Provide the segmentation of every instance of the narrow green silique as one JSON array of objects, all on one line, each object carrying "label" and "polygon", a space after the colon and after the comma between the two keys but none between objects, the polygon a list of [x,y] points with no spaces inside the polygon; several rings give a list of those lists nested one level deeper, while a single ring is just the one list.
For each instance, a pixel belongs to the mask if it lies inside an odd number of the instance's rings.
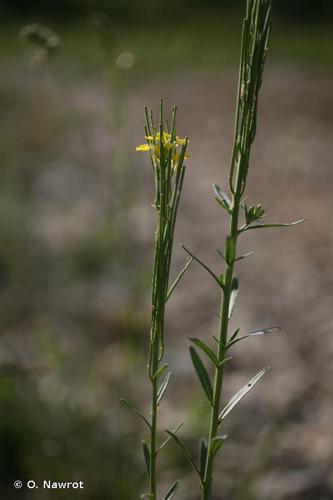
[{"label": "narrow green silique", "polygon": [[[151,322],[148,367],[148,374],[151,386],[151,412],[150,419],[145,417],[135,408],[127,402],[122,401],[142,417],[149,429],[149,440],[142,442],[143,452],[149,484],[149,492],[142,495],[153,500],[158,499],[157,486],[157,459],[160,452],[171,438],[167,436],[162,442],[158,444],[158,418],[160,405],[168,385],[171,373],[164,361],[164,336],[165,310],[166,304],[172,293],[190,264],[190,258],[174,282],[170,287],[169,280],[175,225],[185,172],[186,151],[188,143],[188,138],[179,138],[176,133],[176,121],[177,107],[172,108],[171,126],[164,118],[163,103],[161,99],[159,126],[155,125],[152,111],[145,108],[145,116],[146,120],[145,131],[146,143],[137,147],[137,151],[145,151],[149,153],[155,182],[155,199],[153,205],[156,211],[156,220],[155,247],[152,276],[151,295]],[[171,499],[180,481],[176,481],[164,495],[165,500]]]}]

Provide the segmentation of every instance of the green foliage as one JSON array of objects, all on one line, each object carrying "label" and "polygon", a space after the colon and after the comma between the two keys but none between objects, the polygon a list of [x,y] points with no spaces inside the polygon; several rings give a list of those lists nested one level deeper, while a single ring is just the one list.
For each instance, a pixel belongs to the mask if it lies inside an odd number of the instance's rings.
[{"label": "green foliage", "polygon": [[206,395],[211,405],[213,401],[213,388],[210,379],[209,375],[200,357],[192,346],[190,346],[189,349],[193,365],[198,376],[199,380]]}]

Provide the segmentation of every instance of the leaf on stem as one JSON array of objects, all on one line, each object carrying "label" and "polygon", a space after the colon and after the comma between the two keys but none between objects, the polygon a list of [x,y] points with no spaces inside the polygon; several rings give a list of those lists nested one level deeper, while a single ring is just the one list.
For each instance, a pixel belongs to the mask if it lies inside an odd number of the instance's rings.
[{"label": "leaf on stem", "polygon": [[200,475],[203,481],[204,477],[207,457],[208,447],[207,441],[205,438],[201,438],[199,444],[199,451],[200,471]]},{"label": "leaf on stem", "polygon": [[199,259],[193,254],[183,245],[181,245],[184,250],[197,262],[212,276],[217,283],[219,287],[223,289],[223,284],[221,281],[210,268]]},{"label": "leaf on stem", "polygon": [[144,421],[151,431],[151,425],[144,415],[135,407],[125,399],[120,399],[121,403],[137,415]]},{"label": "leaf on stem", "polygon": [[153,377],[153,381],[154,379],[155,381],[159,379],[160,377],[168,367],[168,364],[165,364],[159,368],[156,372]]},{"label": "leaf on stem", "polygon": [[211,444],[210,452],[213,457],[215,456],[221,447],[223,443],[227,438],[227,435],[223,435],[221,436],[217,436],[212,439]]},{"label": "leaf on stem", "polygon": [[218,368],[222,368],[225,364],[228,361],[232,359],[231,355],[230,357],[228,357],[224,358],[220,363],[219,361]]},{"label": "leaf on stem", "polygon": [[236,256],[236,244],[235,239],[229,236],[228,235],[226,239],[225,250],[225,260],[228,265],[232,265],[235,260]]},{"label": "leaf on stem", "polygon": [[[162,443],[157,450],[156,453],[157,454],[165,447],[172,438],[170,437],[172,436],[168,436]],[[173,434],[176,434],[184,424],[185,423],[181,423],[177,428],[172,431]]]},{"label": "leaf on stem", "polygon": [[219,423],[221,423],[225,418],[238,403],[254,386],[261,378],[271,367],[266,367],[259,372],[245,385],[233,396],[227,404],[222,411],[219,416]]},{"label": "leaf on stem", "polygon": [[209,401],[212,406],[213,400],[213,390],[210,378],[208,373],[200,357],[194,348],[191,345],[189,348],[191,359],[197,374],[200,382]]},{"label": "leaf on stem", "polygon": [[164,500],[171,500],[171,499],[178,488],[179,484],[180,484],[180,480],[177,480],[171,487],[168,491],[165,497],[164,496]]},{"label": "leaf on stem", "polygon": [[240,330],[240,328],[239,328],[237,329],[236,329],[234,333],[231,336],[228,342],[232,342],[235,338],[236,339],[237,336]]},{"label": "leaf on stem", "polygon": [[178,437],[177,435],[172,432],[168,430],[166,430],[167,434],[171,437],[183,452],[184,455],[195,471],[198,475],[201,482],[201,478],[200,473],[198,468],[193,460],[193,459],[190,452],[185,445]]},{"label": "leaf on stem", "polygon": [[237,278],[235,276],[232,281],[231,288],[230,300],[229,305],[229,313],[228,315],[229,319],[231,318],[235,305],[239,289],[239,283]]},{"label": "leaf on stem", "polygon": [[193,257],[190,257],[190,258],[185,265],[178,275],[174,282],[170,288],[167,294],[166,301],[167,302],[172,294],[174,290],[185,273],[189,267],[193,260]]},{"label": "leaf on stem", "polygon": [[150,452],[147,443],[144,441],[142,441],[142,445],[144,458],[146,469],[146,471],[149,479],[150,476]]},{"label": "leaf on stem", "polygon": [[300,220],[299,220],[289,223],[275,223],[269,224],[271,223],[265,224],[260,224],[249,226],[243,226],[238,232],[242,232],[254,229],[265,228],[272,228],[289,227],[297,225],[306,221],[308,219],[304,218]]},{"label": "leaf on stem", "polygon": [[242,255],[239,257],[235,258],[235,262],[240,261],[244,259],[249,257],[249,256],[253,255],[253,252],[250,252],[246,253]]},{"label": "leaf on stem", "polygon": [[232,203],[228,196],[218,185],[214,184],[213,183],[213,187],[215,194],[215,198],[219,205],[221,206],[230,213],[232,212]]},{"label": "leaf on stem", "polygon": [[274,327],[272,327],[248,333],[244,335],[237,338],[233,338],[231,337],[227,344],[227,349],[238,342],[249,337],[273,333],[281,330],[282,328],[278,326]]},{"label": "leaf on stem", "polygon": [[158,391],[157,398],[157,402],[158,406],[163,397],[168,385],[170,379],[171,373],[172,372],[168,372]]},{"label": "leaf on stem", "polygon": [[190,338],[188,339],[192,342],[204,352],[210,359],[215,367],[218,367],[218,360],[215,354],[212,350],[206,343],[201,340],[197,338]]}]

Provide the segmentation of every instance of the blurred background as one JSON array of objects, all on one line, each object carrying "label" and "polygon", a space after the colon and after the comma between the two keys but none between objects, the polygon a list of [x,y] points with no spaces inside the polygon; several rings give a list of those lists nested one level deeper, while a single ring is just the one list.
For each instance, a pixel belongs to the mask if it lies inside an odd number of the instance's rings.
[{"label": "blurred background", "polygon": [[[53,3],[34,0],[2,0],[0,9],[3,22],[0,37],[0,166],[0,498],[40,499],[135,500],[146,487],[140,442],[146,435],[140,421],[119,404],[122,396],[148,413],[149,396],[146,367],[149,326],[149,292],[154,230],[153,182],[147,156],[135,152],[136,144],[143,142],[143,105],[156,109],[161,95],[167,106],[179,105],[178,133],[190,137],[190,156],[177,227],[173,275],[182,267],[185,257],[178,243],[183,243],[218,270],[222,263],[215,250],[223,245],[227,219],[214,200],[211,183],[225,184],[231,150],[243,2],[232,0],[144,0],[59,0]],[[216,465],[216,500],[328,500],[333,498],[332,271],[333,230],[331,225],[333,168],[333,3],[327,0],[275,0],[272,42],[260,102],[257,140],[254,147],[248,189],[249,203],[262,203],[273,223],[308,218],[307,223],[292,229],[251,232],[241,241],[243,251],[255,251],[251,258],[239,264],[240,294],[232,325],[244,332],[282,324],[283,332],[236,345],[225,381],[226,399],[265,365],[273,368],[224,423],[228,439]],[[209,276],[194,264],[169,303],[167,322],[167,360],[174,374],[160,411],[162,429],[186,422],[180,434],[197,457],[198,438],[207,430],[208,408],[187,355],[188,335],[209,340],[217,330],[218,296]],[[160,484],[163,493],[175,479],[184,478],[177,499],[198,500],[197,481],[178,450],[170,444],[160,461]],[[84,491],[14,490],[14,480],[85,481]]]}]

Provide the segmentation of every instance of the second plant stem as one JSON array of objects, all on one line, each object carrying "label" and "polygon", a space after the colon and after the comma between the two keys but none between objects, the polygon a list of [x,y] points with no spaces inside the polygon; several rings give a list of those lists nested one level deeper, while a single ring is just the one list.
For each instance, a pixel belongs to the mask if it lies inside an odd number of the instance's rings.
[{"label": "second plant stem", "polygon": [[[229,311],[233,277],[234,265],[234,260],[229,263],[226,263],[225,272],[224,288],[222,292],[221,301],[220,314],[219,341],[218,345],[217,358],[221,366],[216,369],[214,383],[212,408],[211,409],[210,426],[205,473],[202,486],[202,491],[201,500],[210,500],[212,491],[212,485],[214,458],[212,451],[212,447],[213,439],[218,435],[219,421],[220,404],[223,382],[223,378],[224,364],[221,364],[225,359],[229,319]],[[240,206],[241,189],[240,184],[233,197],[233,205],[230,223],[229,237],[235,246],[237,245],[238,227],[238,222]]]}]

